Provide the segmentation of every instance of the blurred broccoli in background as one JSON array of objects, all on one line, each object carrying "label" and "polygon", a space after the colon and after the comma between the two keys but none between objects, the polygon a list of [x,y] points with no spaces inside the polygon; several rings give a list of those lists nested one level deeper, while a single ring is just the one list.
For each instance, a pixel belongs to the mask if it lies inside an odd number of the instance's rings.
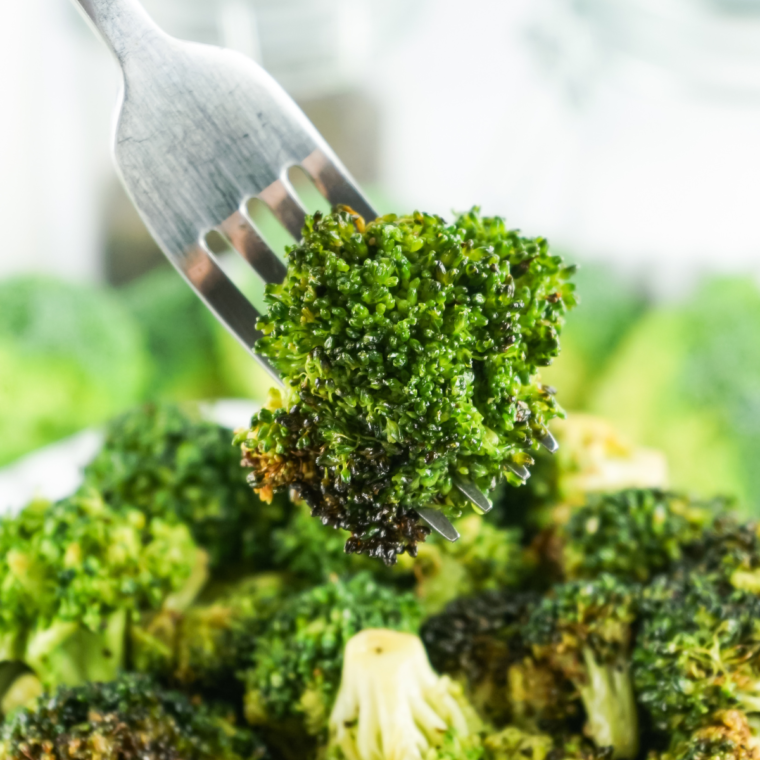
[{"label": "blurred broccoli in background", "polygon": [[223,563],[228,570],[238,565],[252,567],[271,566],[270,534],[272,529],[284,523],[288,516],[289,503],[283,494],[269,505],[258,499],[247,484],[238,449],[231,444],[233,432],[213,423],[200,420],[190,407],[186,410],[167,404],[147,404],[109,422],[103,448],[85,470],[86,483],[100,490],[112,507],[127,506],[142,510],[149,516],[187,524],[200,544],[209,552],[212,569],[217,570]]},{"label": "blurred broccoli in background", "polygon": [[42,697],[31,707],[16,712],[0,729],[0,759],[5,760],[83,760],[140,758],[145,760],[263,760],[271,756],[251,730],[237,727],[222,713],[194,703],[181,693],[162,690],[146,677],[130,675],[109,683],[89,683],[76,688],[60,688]]},{"label": "blurred broccoli in background", "polygon": [[178,609],[195,595],[205,581],[206,556],[193,541],[185,524],[172,524],[131,509],[117,510],[110,507],[97,492],[90,491],[53,504],[41,501],[31,503],[17,516],[0,520],[0,587],[3,593],[0,608],[0,661],[23,661],[45,686],[78,685],[91,680],[112,680],[125,665],[127,628],[131,614],[165,605]]},{"label": "blurred broccoli in background", "polygon": [[760,452],[760,295],[760,289],[748,278],[708,280],[686,303],[655,309],[643,318],[628,337],[600,381],[589,407],[605,417],[636,441],[660,449],[667,455],[673,486],[705,493],[725,493],[739,497],[745,510],[754,511],[760,498],[760,470],[756,465]]},{"label": "blurred broccoli in background", "polygon": [[368,223],[345,207],[330,214],[307,217],[303,242],[290,248],[288,273],[283,284],[267,286],[268,316],[259,324],[265,335],[256,345],[285,379],[285,397],[275,392],[266,407],[254,417],[249,433],[239,436],[254,488],[267,499],[277,490],[293,487],[325,524],[348,531],[347,550],[379,557],[391,565],[403,551],[413,552],[429,533],[414,508],[435,507],[456,518],[470,504],[455,486],[456,477],[465,477],[487,493],[504,477],[516,486],[523,481],[512,470],[529,465],[550,420],[562,414],[553,397],[536,379],[537,367],[549,365],[559,352],[559,334],[566,310],[576,303],[570,278],[575,270],[549,251],[546,240],[523,238],[497,217],[481,217],[476,208],[447,224],[439,217],[418,213],[403,217],[390,215]]},{"label": "blurred broccoli in background", "polygon": [[569,315],[563,331],[561,358],[551,366],[541,370],[542,381],[557,388],[559,401],[566,410],[578,410],[586,408],[593,399],[598,378],[622,341],[646,311],[649,305],[641,286],[634,277],[625,275],[608,264],[589,262],[580,265],[574,279],[581,308],[576,309]]},{"label": "blurred broccoli in background", "polygon": [[0,282],[0,397],[4,400],[0,408],[0,465],[36,448],[91,425],[98,424],[138,401],[144,389],[148,361],[139,326],[112,292],[35,276],[18,276]]}]

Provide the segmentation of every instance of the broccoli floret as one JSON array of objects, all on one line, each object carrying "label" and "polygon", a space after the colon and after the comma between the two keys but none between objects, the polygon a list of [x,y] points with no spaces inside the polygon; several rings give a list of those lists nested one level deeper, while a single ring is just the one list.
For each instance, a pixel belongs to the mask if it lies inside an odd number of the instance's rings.
[{"label": "broccoli floret", "polygon": [[637,613],[639,588],[625,584],[610,575],[603,574],[593,581],[572,581],[556,586],[531,613],[524,637],[533,644],[533,653],[539,662],[545,662],[572,682],[578,690],[585,709],[587,721],[586,731],[598,747],[613,746],[615,757],[631,760],[637,756],[639,740],[637,711],[630,672],[630,654],[633,624]]},{"label": "broccoli floret", "polygon": [[549,364],[559,351],[558,333],[566,311],[575,301],[569,278],[574,270],[549,252],[545,239],[526,239],[507,229],[502,219],[481,217],[476,209],[447,224],[439,217],[418,213],[407,217],[385,216],[369,224],[343,207],[330,215],[307,217],[303,241],[289,250],[289,270],[283,285],[268,286],[269,315],[259,323],[265,335],[256,345],[286,380],[285,398],[278,394],[253,418],[250,431],[239,436],[253,487],[266,499],[276,490],[294,487],[323,523],[351,532],[346,550],[381,557],[390,564],[403,550],[412,552],[430,531],[419,523],[416,508],[435,507],[456,518],[469,503],[453,484],[456,477],[467,477],[486,493],[504,476],[514,485],[522,483],[509,466],[529,464],[549,421],[562,413],[555,400],[536,380],[537,367]]},{"label": "broccoli floret", "polygon": [[456,521],[455,525],[460,535],[459,540],[452,543],[436,535],[420,547],[416,558],[402,557],[398,569],[411,569],[416,580],[415,590],[427,614],[437,613],[455,598],[469,596],[493,589],[516,588],[532,568],[527,554],[521,544],[521,532],[516,529],[505,529],[494,526],[475,515],[470,515]]},{"label": "broccoli floret", "polygon": [[565,419],[554,420],[550,428],[560,447],[554,455],[546,451],[537,451],[531,477],[522,489],[503,488],[495,499],[494,511],[497,519],[508,524],[525,524],[532,529],[566,523],[576,508],[584,504],[589,494],[615,491],[627,488],[664,488],[667,484],[667,463],[663,454],[657,451],[636,447],[626,440],[604,419],[581,413],[569,413]]},{"label": "broccoli floret", "polygon": [[130,626],[130,666],[139,672],[148,673],[173,686],[203,688],[205,692],[229,696],[240,691],[236,676],[237,670],[247,663],[256,646],[258,637],[273,615],[289,596],[288,579],[279,574],[265,573],[249,577],[205,595],[203,601],[182,612],[164,609],[151,613],[145,613]]},{"label": "broccoli floret", "polygon": [[556,529],[561,555],[560,562],[562,576],[569,578],[593,578],[602,573],[609,573],[625,580],[646,582],[654,575],[681,561],[692,544],[701,540],[705,528],[711,521],[715,512],[725,506],[725,501],[718,499],[707,501],[695,499],[684,494],[651,489],[630,489],[614,493],[589,496],[586,505],[574,511],[567,524]]},{"label": "broccoli floret", "polygon": [[421,616],[419,606],[414,597],[380,585],[364,572],[346,581],[336,580],[298,594],[286,601],[256,638],[255,647],[248,667],[239,674],[246,684],[245,713],[250,723],[278,728],[289,723],[291,735],[299,732],[316,737],[323,731],[338,688],[346,643],[356,633],[366,628],[387,628],[414,633],[418,628]]},{"label": "broccoli floret", "polygon": [[0,465],[36,448],[94,424],[99,424],[140,400],[145,375],[146,357],[138,327],[115,296],[105,291],[34,276],[16,276],[4,280],[0,285],[0,395],[5,401],[0,409]]},{"label": "broccoli floret", "polygon": [[555,736],[545,733],[533,733],[522,730],[514,726],[509,726],[497,733],[486,736],[483,742],[486,760],[523,760],[527,757],[531,760],[608,760],[611,756],[611,748],[597,748],[586,739],[575,736]]},{"label": "broccoli floret", "polygon": [[[447,732],[452,732],[460,742],[466,743],[471,736],[476,745],[481,724],[473,708],[468,704],[460,686],[445,676],[438,676],[431,668],[421,641],[416,635],[384,629],[368,629],[352,637],[346,644],[340,688],[329,719],[330,739],[326,756],[332,760],[392,760],[396,758],[441,760],[453,757],[450,745],[443,754],[435,751],[442,743]],[[466,750],[455,757],[468,758]]]},{"label": "broccoli floret", "polygon": [[555,730],[561,728],[578,712],[575,695],[566,679],[533,657],[530,645],[523,636],[532,612],[540,600],[539,594],[530,592],[490,591],[477,596],[459,599],[449,604],[445,611],[425,621],[421,634],[432,663],[436,669],[466,683],[469,697],[480,712],[497,725],[508,723],[530,730],[549,727]]},{"label": "broccoli floret", "polygon": [[711,723],[715,714],[723,710],[739,709],[751,714],[760,712],[760,679],[758,623],[760,616],[760,599],[756,594],[711,581],[700,573],[688,572],[659,578],[646,589],[642,604],[642,623],[633,654],[633,670],[638,700],[650,715],[655,729],[675,738],[688,738],[691,733]]},{"label": "broccoli floret", "polygon": [[675,742],[669,750],[661,754],[652,753],[649,760],[758,760],[760,756],[760,743],[752,730],[745,714],[737,710],[729,710],[715,715],[716,723],[697,731],[687,739]]},{"label": "broccoli floret", "polygon": [[18,515],[0,520],[0,584],[3,602],[0,606],[0,659],[26,662],[45,685],[76,685],[88,680],[111,680],[123,664],[126,630],[129,614],[165,605],[176,609],[205,579],[205,554],[199,551],[184,525],[170,525],[158,519],[148,520],[139,510],[112,510],[97,492],[89,492],[55,503],[33,502]]},{"label": "broccoli floret", "polygon": [[264,504],[248,488],[237,448],[231,445],[233,432],[218,425],[203,421],[173,405],[148,404],[113,420],[108,427],[104,447],[85,470],[86,482],[101,490],[109,504],[115,507],[127,506],[142,510],[149,516],[189,525],[199,544],[209,552],[212,570],[219,571],[242,564],[258,568],[271,563],[270,531],[287,519],[288,503],[284,497],[272,504]]},{"label": "broccoli floret", "polygon": [[160,690],[151,680],[141,676],[130,675],[109,683],[90,683],[74,688],[61,688],[40,698],[33,707],[16,711],[0,730],[0,757],[4,760],[100,760],[104,758],[140,758],[144,760],[165,760],[170,757],[188,760],[255,760],[269,757],[268,751],[252,731],[239,728],[210,708],[191,703],[185,696],[177,692]]}]

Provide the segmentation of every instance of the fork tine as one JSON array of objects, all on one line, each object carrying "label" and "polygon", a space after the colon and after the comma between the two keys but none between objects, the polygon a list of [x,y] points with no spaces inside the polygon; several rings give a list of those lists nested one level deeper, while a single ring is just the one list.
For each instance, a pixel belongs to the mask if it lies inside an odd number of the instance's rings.
[{"label": "fork tine", "polygon": [[259,194],[259,198],[264,201],[285,228],[296,241],[301,240],[306,214],[305,210],[297,199],[294,191],[288,182],[281,178],[274,181]]},{"label": "fork tine", "polygon": [[349,206],[368,221],[376,218],[377,214],[355,184],[353,180],[337,159],[329,156],[321,149],[317,148],[301,162],[301,166],[311,177],[324,197],[334,206],[341,204]]},{"label": "fork tine", "polygon": [[286,272],[286,266],[275,254],[262,238],[245,215],[239,209],[224,221],[218,228],[226,237],[239,254],[245,259],[259,276],[267,283],[280,283],[284,280]]}]

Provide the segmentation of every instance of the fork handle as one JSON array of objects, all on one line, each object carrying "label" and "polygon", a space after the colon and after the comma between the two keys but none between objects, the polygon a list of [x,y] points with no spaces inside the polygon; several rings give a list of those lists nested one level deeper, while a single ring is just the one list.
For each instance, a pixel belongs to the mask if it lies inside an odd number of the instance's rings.
[{"label": "fork handle", "polygon": [[147,13],[138,0],[75,0],[121,63],[133,51],[140,47],[146,40],[146,36],[153,39],[158,35],[163,34]]}]

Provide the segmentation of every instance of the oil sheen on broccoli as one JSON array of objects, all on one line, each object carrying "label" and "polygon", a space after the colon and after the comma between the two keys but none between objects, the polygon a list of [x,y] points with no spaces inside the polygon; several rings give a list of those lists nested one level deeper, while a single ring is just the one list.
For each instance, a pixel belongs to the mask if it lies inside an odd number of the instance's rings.
[{"label": "oil sheen on broccoli", "polygon": [[274,393],[247,432],[238,435],[253,487],[266,499],[280,489],[294,488],[322,523],[351,532],[345,550],[380,557],[389,564],[403,551],[413,552],[430,530],[419,524],[418,507],[436,507],[450,517],[458,517],[468,503],[455,486],[455,479],[462,476],[489,493],[503,476],[515,486],[521,483],[509,466],[532,464],[531,456],[549,421],[562,413],[550,390],[539,383],[537,369],[550,364],[559,351],[559,332],[567,309],[575,304],[571,267],[549,252],[546,240],[523,238],[497,217],[482,217],[476,209],[457,217],[452,225],[433,215],[386,216],[368,223],[345,207],[330,214],[307,217],[303,242],[289,249],[287,279],[280,285],[268,286],[269,315],[258,324],[264,335],[255,348],[274,365],[285,381],[284,394]]}]

